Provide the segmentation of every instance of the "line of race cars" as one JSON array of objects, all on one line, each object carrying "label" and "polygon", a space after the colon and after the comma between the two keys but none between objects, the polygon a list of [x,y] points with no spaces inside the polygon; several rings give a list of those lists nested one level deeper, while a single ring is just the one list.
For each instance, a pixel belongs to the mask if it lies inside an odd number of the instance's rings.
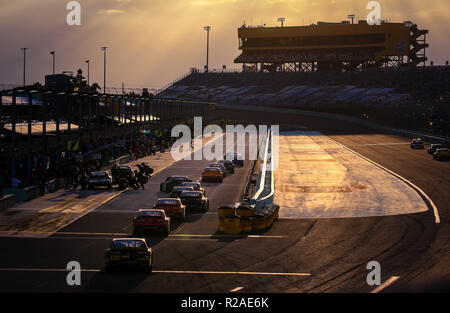
[{"label": "line of race cars", "polygon": [[[223,159],[215,163],[211,163],[202,173],[201,181],[192,181],[189,177],[180,175],[173,175],[166,178],[166,180],[160,183],[160,191],[169,194],[169,197],[160,198],[156,201],[155,205],[151,208],[139,210],[137,216],[133,218],[133,235],[136,236],[146,233],[156,231],[167,237],[170,233],[171,219],[185,222],[187,212],[198,211],[204,213],[209,210],[209,200],[206,196],[206,191],[201,182],[214,181],[222,182],[227,175],[235,172],[235,167],[244,165],[243,159],[240,154],[234,153],[232,154],[226,153]],[[153,264],[153,250],[147,246],[145,238],[114,238],[105,253],[105,269],[108,271],[116,267],[126,265],[138,266],[144,268],[147,272],[151,272]],[[213,176],[205,173],[214,172]]]},{"label": "line of race cars", "polygon": [[220,161],[214,163],[210,163],[203,171],[201,176],[202,182],[206,182],[210,181],[222,183],[224,178],[227,176],[227,173],[234,173],[235,166],[243,166],[243,160],[242,156],[237,153],[226,153],[223,160],[218,160]]},{"label": "line of race cars", "polygon": [[[450,159],[450,152],[448,148],[444,147],[444,145],[439,143],[437,144],[431,144],[429,148],[428,149],[428,153],[433,155],[433,159],[436,160]],[[425,149],[425,145],[422,139],[420,138],[413,138],[410,145],[411,149]]]}]

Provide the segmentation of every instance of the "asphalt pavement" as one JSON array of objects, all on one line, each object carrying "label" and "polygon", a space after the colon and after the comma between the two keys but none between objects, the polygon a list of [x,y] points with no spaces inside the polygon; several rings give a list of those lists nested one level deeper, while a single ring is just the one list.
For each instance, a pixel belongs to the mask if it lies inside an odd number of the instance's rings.
[{"label": "asphalt pavement", "polygon": [[[167,238],[151,236],[148,240],[155,253],[154,272],[150,275],[138,272],[105,273],[103,269],[103,252],[113,237],[131,236],[131,219],[139,208],[148,207],[160,196],[159,183],[168,175],[181,174],[199,178],[202,169],[209,161],[180,161],[151,178],[144,190],[129,191],[101,206],[50,236],[45,238],[0,238],[0,243],[6,252],[0,262],[1,292],[25,291],[32,292],[58,291],[71,292],[99,291],[104,292],[231,292],[236,289],[240,292],[371,292],[376,288],[367,284],[367,263],[375,260],[381,264],[382,282],[393,282],[383,285],[382,291],[448,291],[450,283],[449,228],[450,203],[448,190],[450,186],[449,177],[450,162],[436,162],[424,150],[410,150],[407,138],[380,133],[347,123],[292,114],[244,114],[240,111],[221,110],[218,114],[222,117],[259,124],[280,124],[282,130],[307,130],[318,131],[409,180],[418,186],[432,199],[439,211],[440,223],[436,223],[434,212],[429,208],[426,212],[386,216],[334,218],[280,219],[268,231],[247,236],[228,236],[218,233],[217,206],[237,202],[240,198],[251,165],[249,161],[221,184],[206,184],[211,209],[209,213],[189,215],[186,223],[172,225],[171,235]],[[72,260],[80,262],[82,270],[82,286],[67,286],[66,281],[66,264]]]}]

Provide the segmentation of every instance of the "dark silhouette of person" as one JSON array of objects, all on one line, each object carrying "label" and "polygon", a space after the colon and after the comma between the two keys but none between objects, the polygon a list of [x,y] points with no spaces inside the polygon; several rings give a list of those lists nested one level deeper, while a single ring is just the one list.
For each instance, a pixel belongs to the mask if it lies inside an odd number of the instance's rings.
[{"label": "dark silhouette of person", "polygon": [[134,170],[136,182],[136,186],[139,187],[140,185],[142,189],[145,190],[143,182],[143,171],[139,171],[139,172],[136,170]]}]

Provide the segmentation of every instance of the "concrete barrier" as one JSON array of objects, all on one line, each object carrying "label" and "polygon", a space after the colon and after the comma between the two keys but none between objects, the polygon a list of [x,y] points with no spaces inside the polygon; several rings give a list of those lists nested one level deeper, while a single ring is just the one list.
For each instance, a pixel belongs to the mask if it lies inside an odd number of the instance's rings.
[{"label": "concrete barrier", "polygon": [[4,196],[0,198],[0,211],[5,210],[8,208],[13,207],[15,204],[15,198],[14,194],[5,194]]},{"label": "concrete barrier", "polygon": [[258,207],[258,199],[260,198],[264,191],[266,187],[266,176],[267,170],[266,172],[268,154],[269,150],[270,136],[270,130],[268,130],[266,137],[261,140],[259,151],[262,151],[262,161],[260,165],[260,171],[258,176],[257,183],[256,182],[257,189],[255,194],[250,201],[250,205]]},{"label": "concrete barrier", "polygon": [[[266,205],[273,204],[274,193],[275,189],[274,182],[274,163],[272,159],[273,143],[273,130],[269,129],[264,149],[263,160],[260,175],[258,178],[258,184],[257,182],[258,189],[251,201],[251,204],[254,205],[256,212]],[[270,158],[270,168],[268,168],[268,162]]]},{"label": "concrete barrier", "polygon": [[16,202],[25,202],[33,199],[39,196],[40,196],[40,190],[38,186],[34,185],[29,187],[23,188],[3,188],[2,190],[3,194],[13,194]]}]

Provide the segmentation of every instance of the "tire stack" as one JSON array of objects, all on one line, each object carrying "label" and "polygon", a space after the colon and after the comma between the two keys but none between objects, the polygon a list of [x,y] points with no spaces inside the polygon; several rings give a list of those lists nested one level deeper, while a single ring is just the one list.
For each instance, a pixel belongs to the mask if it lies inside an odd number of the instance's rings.
[{"label": "tire stack", "polygon": [[219,222],[219,230],[220,232],[224,232],[225,221],[225,217],[227,216],[234,215],[235,213],[235,206],[233,205],[230,205],[226,206],[222,206],[218,208]]},{"label": "tire stack", "polygon": [[219,222],[219,231],[229,235],[236,235],[242,233],[249,233],[253,231],[264,231],[271,227],[278,218],[279,214],[279,206],[275,204],[264,205],[262,208],[255,212],[254,207],[250,205],[237,203],[238,204],[232,205],[222,206],[218,208]]},{"label": "tire stack", "polygon": [[241,221],[241,217],[237,215],[233,214],[234,215],[229,215],[225,217],[224,218],[224,233],[228,235],[237,235],[241,233],[242,232]]},{"label": "tire stack", "polygon": [[274,221],[278,219],[279,211],[279,206],[275,204],[272,204],[264,206],[262,208],[253,214],[252,226],[252,230],[257,231],[265,230],[271,227]]},{"label": "tire stack", "polygon": [[237,209],[237,215],[241,217],[241,228],[243,233],[250,233],[252,230],[252,225],[253,213],[254,209],[253,207],[249,205],[241,204]]},{"label": "tire stack", "polygon": [[255,231],[261,231],[266,230],[266,219],[265,215],[259,212],[255,212],[252,217],[252,224],[251,222],[252,230]]}]

